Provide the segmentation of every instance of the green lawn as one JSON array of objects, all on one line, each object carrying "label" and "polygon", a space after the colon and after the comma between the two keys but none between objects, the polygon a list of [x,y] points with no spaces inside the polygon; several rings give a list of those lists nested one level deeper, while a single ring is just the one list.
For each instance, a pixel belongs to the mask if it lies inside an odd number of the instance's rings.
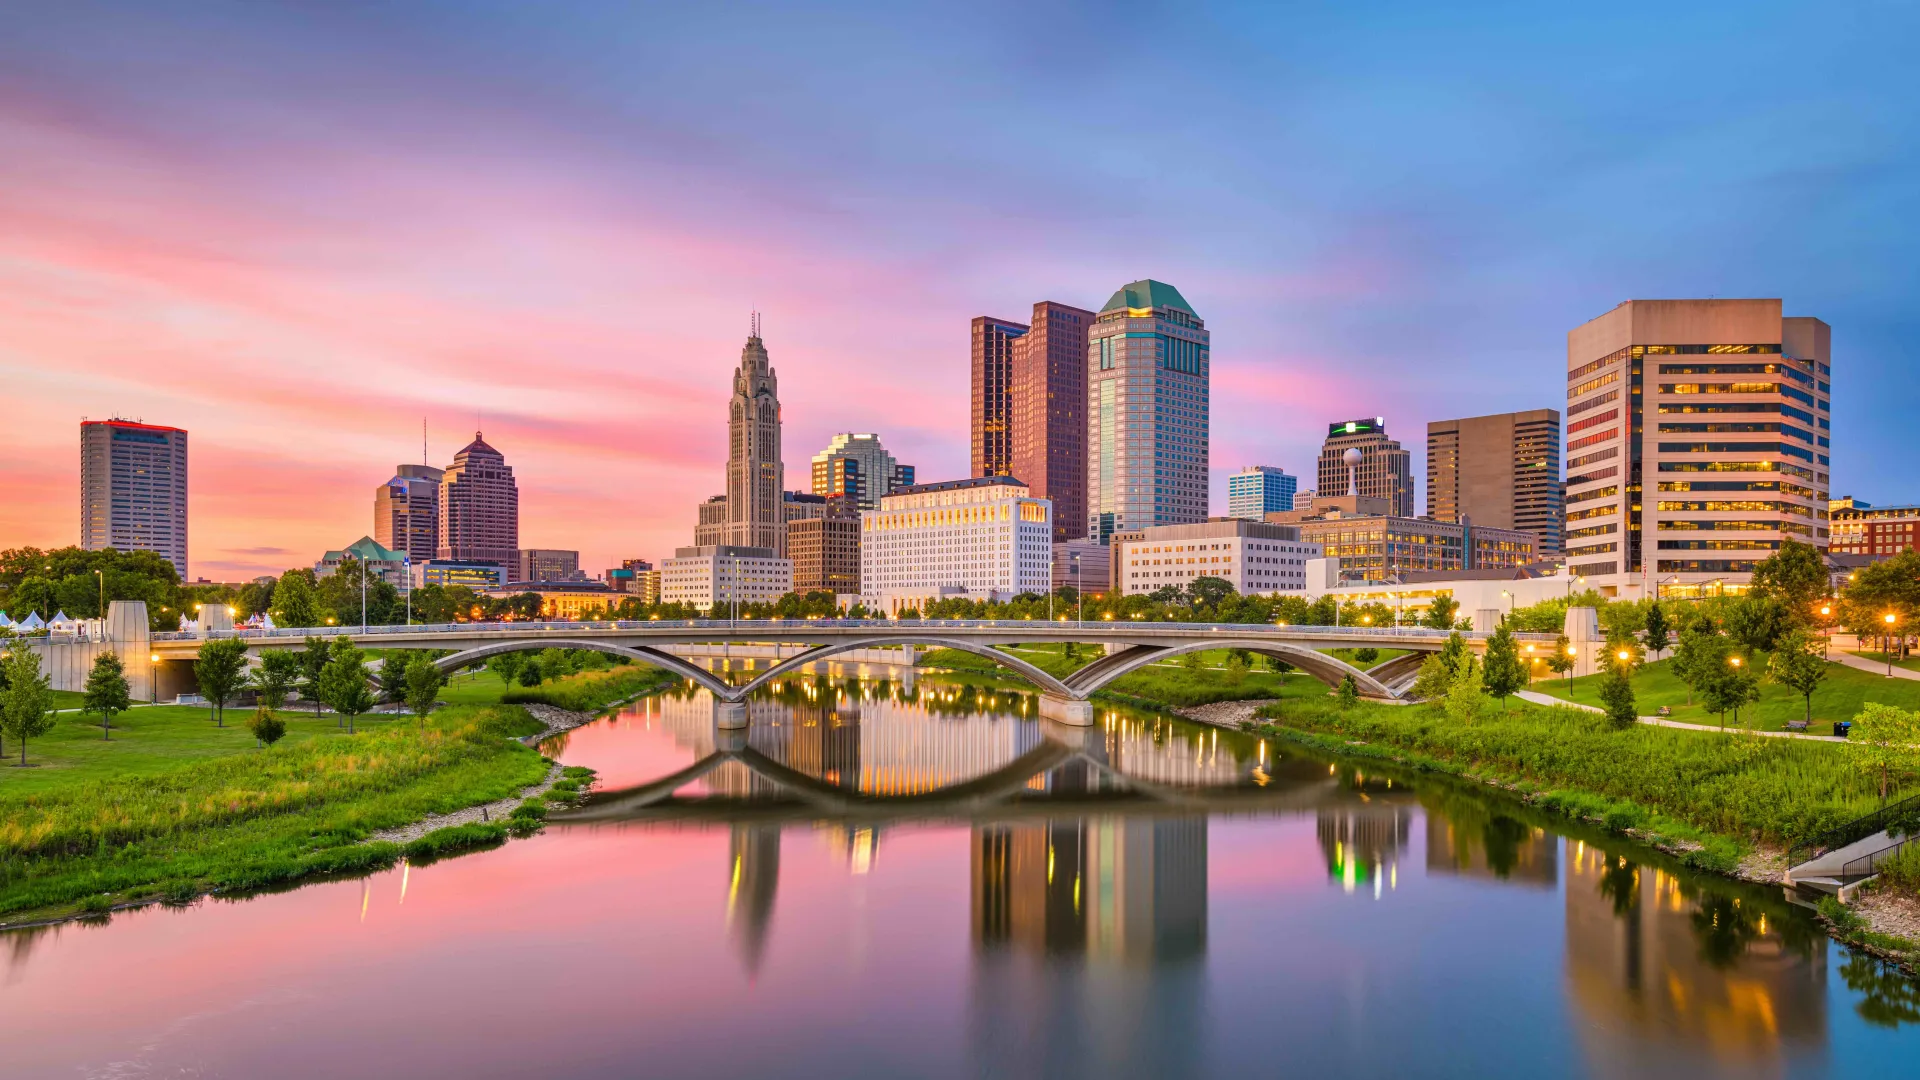
[{"label": "green lawn", "polygon": [[[1155,663],[1111,682],[1101,693],[1169,706],[1186,707],[1221,701],[1325,697],[1329,689],[1315,678],[1296,671],[1283,675],[1267,670],[1264,661],[1257,659],[1256,668],[1234,681],[1226,672],[1227,650],[1210,650],[1195,654],[1199,659],[1199,671],[1183,665],[1183,657]],[[954,650],[930,650],[921,660],[927,665],[965,673],[970,678],[1025,682],[1016,673],[980,656]],[[1079,646],[1077,659],[1068,660],[1061,644],[1011,646],[1008,651],[1059,677],[1104,654],[1099,648]]]},{"label": "green lawn", "polygon": [[[1867,700],[1909,708],[1920,707],[1920,681],[1891,679],[1829,662],[1827,679],[1813,696],[1812,712],[1816,726],[1851,718]],[[1697,704],[1688,706],[1688,688],[1673,675],[1669,661],[1663,660],[1642,666],[1634,675],[1633,684],[1640,715],[1652,715],[1661,704],[1672,708],[1671,720],[1718,726],[1720,717]],[[1800,695],[1789,688],[1763,680],[1759,704],[1741,710],[1742,725],[1750,720],[1761,730],[1782,730],[1786,721],[1802,719],[1806,708]],[[1543,678],[1532,683],[1532,690],[1576,703],[1599,706],[1597,691],[1600,675],[1569,679]],[[1764,671],[1765,654],[1756,654],[1754,664]]]}]

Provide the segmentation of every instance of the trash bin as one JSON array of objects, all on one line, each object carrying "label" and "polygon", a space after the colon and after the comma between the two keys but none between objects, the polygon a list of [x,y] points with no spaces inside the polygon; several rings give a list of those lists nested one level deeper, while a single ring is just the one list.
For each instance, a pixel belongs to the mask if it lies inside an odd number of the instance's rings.
[{"label": "trash bin", "polygon": [[1833,725],[1833,735],[1840,738],[1848,738],[1851,726],[1851,721],[1836,721]]}]

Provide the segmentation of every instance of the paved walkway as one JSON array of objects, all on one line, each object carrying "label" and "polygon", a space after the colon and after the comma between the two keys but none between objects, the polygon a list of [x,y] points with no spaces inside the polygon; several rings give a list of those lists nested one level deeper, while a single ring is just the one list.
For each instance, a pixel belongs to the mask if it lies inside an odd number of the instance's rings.
[{"label": "paved walkway", "polygon": [[[1597,707],[1569,701],[1532,691],[1518,691],[1515,696],[1532,703],[1553,706],[1565,706],[1597,713],[1605,711]],[[1835,736],[1810,735],[1786,731],[1758,730],[1749,732],[1737,727],[1727,727],[1725,731],[1731,733],[1748,733],[1765,737],[1789,738],[1831,742],[1846,742],[1850,740]],[[1637,719],[1643,724],[1686,730],[1720,733],[1724,730],[1717,726],[1684,723],[1653,716],[1642,716]]]},{"label": "paved walkway", "polygon": [[[1829,652],[1829,658],[1849,667],[1885,677],[1889,674],[1885,660],[1877,661],[1835,648]],[[1920,673],[1897,665],[1891,668],[1891,676],[1897,679],[1920,680]]]}]

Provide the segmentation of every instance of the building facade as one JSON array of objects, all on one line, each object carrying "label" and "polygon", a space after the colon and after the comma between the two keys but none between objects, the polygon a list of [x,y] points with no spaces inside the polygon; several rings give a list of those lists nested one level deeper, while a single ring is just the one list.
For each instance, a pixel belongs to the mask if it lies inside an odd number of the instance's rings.
[{"label": "building facade", "polygon": [[1012,475],[1012,435],[1011,428],[1014,343],[1028,332],[1028,325],[983,316],[974,318],[971,323],[970,462],[971,475],[976,477]]},{"label": "building facade", "polygon": [[439,510],[440,488],[446,470],[424,465],[400,465],[391,479],[376,489],[374,499],[374,540],[384,547],[404,553],[414,562],[424,562],[435,558],[439,545]]},{"label": "building facade", "polygon": [[356,560],[362,564],[371,580],[379,580],[398,588],[408,587],[411,579],[411,561],[407,553],[387,548],[370,537],[364,537],[343,549],[326,551],[313,567],[316,578],[325,578],[337,573],[347,560]]},{"label": "building facade", "polygon": [[1336,509],[1324,516],[1298,521],[1301,538],[1320,546],[1326,559],[1339,559],[1339,583],[1386,582],[1414,572],[1500,569],[1523,566],[1536,561],[1533,534],[1514,530],[1484,529],[1473,523],[1443,522],[1428,518],[1407,518],[1389,514],[1347,513]]},{"label": "building facade", "polygon": [[1104,543],[1116,532],[1206,520],[1208,512],[1210,337],[1203,322],[1172,285],[1144,279],[1118,289],[1099,313],[1089,334],[1087,420],[1087,536]]},{"label": "building facade", "polygon": [[892,613],[943,598],[1009,599],[1024,592],[1045,593],[1049,588],[1052,536],[1051,507],[1047,500],[1032,498],[1026,486],[1009,477],[989,477],[916,486],[889,494],[877,510],[862,512],[860,545],[862,596],[867,606]]},{"label": "building facade", "polygon": [[1790,538],[1828,548],[1831,407],[1830,328],[1818,318],[1782,317],[1780,299],[1628,301],[1568,333],[1565,552],[1572,570],[1607,595],[1628,599],[1656,596],[1692,596],[1745,589],[1753,566]]},{"label": "building facade", "polygon": [[1054,588],[1071,587],[1088,594],[1104,593],[1111,585],[1111,548],[1096,541],[1085,539],[1054,542],[1052,550],[1051,580]]},{"label": "building facade", "polygon": [[451,466],[444,472],[441,483],[436,560],[493,563],[511,569],[518,547],[518,493],[513,471],[500,452],[490,446],[477,430],[474,440],[456,454]]},{"label": "building facade", "polygon": [[1911,505],[1875,506],[1848,496],[1830,501],[1830,554],[1863,555],[1882,558],[1915,549],[1915,524],[1920,522],[1920,507]]},{"label": "building facade", "polygon": [[801,593],[822,591],[838,595],[858,594],[860,590],[860,522],[857,516],[823,516],[789,521],[788,550],[793,567],[793,591]]},{"label": "building facade", "polygon": [[663,560],[661,567],[661,603],[681,603],[720,616],[740,605],[771,602],[792,591],[792,564],[769,547],[719,545],[679,548],[672,559]]},{"label": "building facade", "polygon": [[[1410,454],[1386,433],[1383,418],[1375,417],[1331,424],[1318,463],[1316,492],[1323,496],[1358,495],[1387,499],[1393,515],[1411,519],[1415,512],[1415,497]],[[1358,449],[1360,456],[1358,466],[1351,465],[1346,459],[1347,449]]]},{"label": "building facade", "polygon": [[114,419],[81,423],[80,544],[86,550],[152,551],[167,559],[183,582],[188,580],[188,450],[186,430]]},{"label": "building facade", "polygon": [[1239,594],[1303,593],[1307,586],[1306,563],[1321,556],[1319,545],[1303,540],[1301,527],[1253,522],[1235,518],[1219,518],[1200,523],[1133,530],[1112,538],[1114,586],[1124,595],[1149,594],[1166,587],[1184,588],[1202,576],[1227,580]]},{"label": "building facade", "polygon": [[1298,479],[1278,467],[1256,465],[1246,467],[1228,478],[1228,516],[1253,521],[1263,521],[1266,513],[1294,510]]},{"label": "building facade", "polygon": [[417,588],[429,585],[458,586],[481,591],[505,584],[509,568],[503,564],[434,559],[426,562],[414,562],[411,567],[413,585]]},{"label": "building facade", "polygon": [[1444,521],[1470,520],[1474,525],[1531,532],[1538,538],[1537,554],[1544,559],[1560,554],[1564,509],[1561,484],[1560,415],[1556,409],[1538,410],[1429,422],[1427,437],[1427,516]]},{"label": "building facade", "polygon": [[531,594],[537,595],[541,602],[540,615],[544,619],[573,620],[603,614],[617,605],[624,598],[602,583],[586,582],[533,581],[508,583],[486,590],[486,595],[497,600]]},{"label": "building facade", "polygon": [[543,549],[525,548],[517,551],[513,574],[511,580],[515,582],[582,581],[586,580],[580,569],[578,551],[558,549]]},{"label": "building facade", "polygon": [[901,465],[885,448],[878,435],[871,433],[842,433],[834,435],[827,447],[812,459],[812,494],[826,496],[853,496],[861,510],[877,508],[880,499],[896,488],[913,485],[915,469],[909,465]]},{"label": "building facade", "polygon": [[1013,476],[1028,486],[1031,496],[1051,501],[1056,543],[1085,537],[1087,467],[1087,426],[1089,332],[1096,313],[1056,302],[1046,301],[1034,304],[1028,331],[1012,341],[1011,443]]},{"label": "building facade", "polygon": [[743,348],[729,407],[729,458],[727,467],[726,522],[720,546],[769,548],[777,554],[785,547],[785,524],[782,505],[784,474],[781,452],[781,418],[776,376],[758,330],[757,315],[754,328]]}]

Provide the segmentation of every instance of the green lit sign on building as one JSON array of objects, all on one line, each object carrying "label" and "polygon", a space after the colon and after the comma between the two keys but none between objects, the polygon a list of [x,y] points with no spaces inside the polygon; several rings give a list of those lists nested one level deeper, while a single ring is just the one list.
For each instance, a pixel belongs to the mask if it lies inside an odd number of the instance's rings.
[{"label": "green lit sign on building", "polygon": [[1384,418],[1377,417],[1330,424],[1329,429],[1329,437],[1384,432]]}]

